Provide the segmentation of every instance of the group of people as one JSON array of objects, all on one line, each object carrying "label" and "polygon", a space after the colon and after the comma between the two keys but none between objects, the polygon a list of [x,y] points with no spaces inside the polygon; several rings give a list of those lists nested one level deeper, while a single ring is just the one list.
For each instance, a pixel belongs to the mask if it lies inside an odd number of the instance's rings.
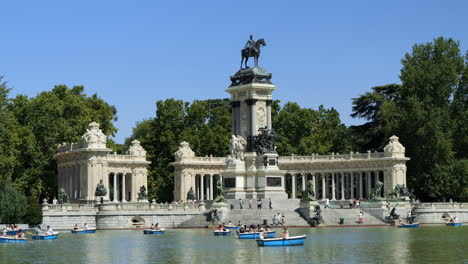
[{"label": "group of people", "polygon": [[47,226],[47,229],[45,231],[40,227],[42,226],[37,226],[35,230],[36,235],[54,235],[54,231],[53,230],[50,226]]},{"label": "group of people", "polygon": [[[262,199],[258,199],[257,202],[257,208],[258,210],[262,210],[263,208],[263,203]],[[244,203],[242,199],[243,198],[239,198],[239,205],[240,209],[244,209]],[[270,197],[268,201],[269,208],[271,211],[272,207],[272,201]],[[251,199],[249,199],[249,209],[252,209],[253,204],[253,200]]]},{"label": "group of people", "polygon": [[448,222],[449,223],[458,223],[458,219],[456,216],[451,218],[450,219]]},{"label": "group of people", "polygon": [[73,230],[77,231],[75,230],[88,230],[89,228],[89,227],[87,223],[84,223],[83,228],[81,228],[77,225],[79,224],[75,224],[75,225],[73,229]]},{"label": "group of people", "polygon": [[155,224],[151,223],[150,230],[161,230],[160,224],[158,223]]},{"label": "group of people", "polygon": [[279,212],[278,214],[274,214],[273,217],[273,225],[283,225],[284,227],[285,223],[285,216],[283,212],[282,216]]},{"label": "group of people", "polygon": [[8,237],[8,236],[7,232],[12,231],[18,231],[15,236],[16,239],[26,239],[25,234],[22,229],[20,229],[17,225],[13,225],[9,224],[11,225],[6,225],[5,228],[2,229],[2,237]]}]

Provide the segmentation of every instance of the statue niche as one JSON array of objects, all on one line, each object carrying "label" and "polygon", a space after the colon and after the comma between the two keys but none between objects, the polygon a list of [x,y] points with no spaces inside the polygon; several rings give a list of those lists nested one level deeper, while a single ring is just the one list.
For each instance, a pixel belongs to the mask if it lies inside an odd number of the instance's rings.
[{"label": "statue niche", "polygon": [[147,191],[145,186],[143,185],[142,185],[139,190],[138,196],[138,200],[143,201],[147,200]]}]

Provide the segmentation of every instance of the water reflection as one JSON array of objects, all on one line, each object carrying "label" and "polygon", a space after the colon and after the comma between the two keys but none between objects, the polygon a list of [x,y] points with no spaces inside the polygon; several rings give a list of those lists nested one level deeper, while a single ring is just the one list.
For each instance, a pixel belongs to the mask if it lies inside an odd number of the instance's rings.
[{"label": "water reflection", "polygon": [[291,229],[291,235],[308,234],[305,246],[290,247],[258,248],[254,240],[240,240],[235,237],[214,237],[211,230],[169,230],[163,235],[143,235],[143,231],[99,231],[94,234],[62,234],[58,240],[32,242],[21,244],[0,244],[0,263],[156,263],[160,262],[169,263],[299,263],[370,263],[459,262],[468,262],[467,243],[468,227],[453,228],[438,226],[440,227],[422,227],[418,229],[380,228],[330,228],[308,229]]}]

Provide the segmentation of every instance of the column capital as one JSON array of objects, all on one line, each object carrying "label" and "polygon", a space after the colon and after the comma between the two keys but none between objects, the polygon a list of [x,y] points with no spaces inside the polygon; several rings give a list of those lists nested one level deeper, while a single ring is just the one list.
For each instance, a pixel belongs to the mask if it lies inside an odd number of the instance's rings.
[{"label": "column capital", "polygon": [[267,106],[270,106],[272,104],[273,100],[265,100]]},{"label": "column capital", "polygon": [[242,102],[239,101],[232,101],[231,104],[232,107],[240,107],[240,103]]}]

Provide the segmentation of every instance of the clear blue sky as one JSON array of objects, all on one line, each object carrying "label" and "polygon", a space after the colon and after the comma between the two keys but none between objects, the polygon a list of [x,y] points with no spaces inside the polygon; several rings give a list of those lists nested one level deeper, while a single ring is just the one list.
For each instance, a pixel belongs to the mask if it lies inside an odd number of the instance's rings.
[{"label": "clear blue sky", "polygon": [[460,41],[464,53],[468,47],[468,1],[218,1],[17,1],[3,1],[0,10],[0,72],[13,90],[11,95],[22,94],[33,96],[58,84],[84,85],[88,95],[95,93],[117,108],[118,114],[116,142],[122,143],[137,122],[155,116],[155,101],[170,98],[182,99],[187,101],[229,97],[225,90],[229,84],[229,77],[239,69],[240,51],[250,34],[266,40],[268,46],[261,50],[260,66],[273,73],[273,82],[279,87],[273,96],[283,102],[291,101],[316,109],[320,104],[338,109],[344,123],[348,125],[363,122],[350,117],[351,99],[378,85],[399,82],[400,59],[416,43],[427,42],[438,36],[451,37]]}]

